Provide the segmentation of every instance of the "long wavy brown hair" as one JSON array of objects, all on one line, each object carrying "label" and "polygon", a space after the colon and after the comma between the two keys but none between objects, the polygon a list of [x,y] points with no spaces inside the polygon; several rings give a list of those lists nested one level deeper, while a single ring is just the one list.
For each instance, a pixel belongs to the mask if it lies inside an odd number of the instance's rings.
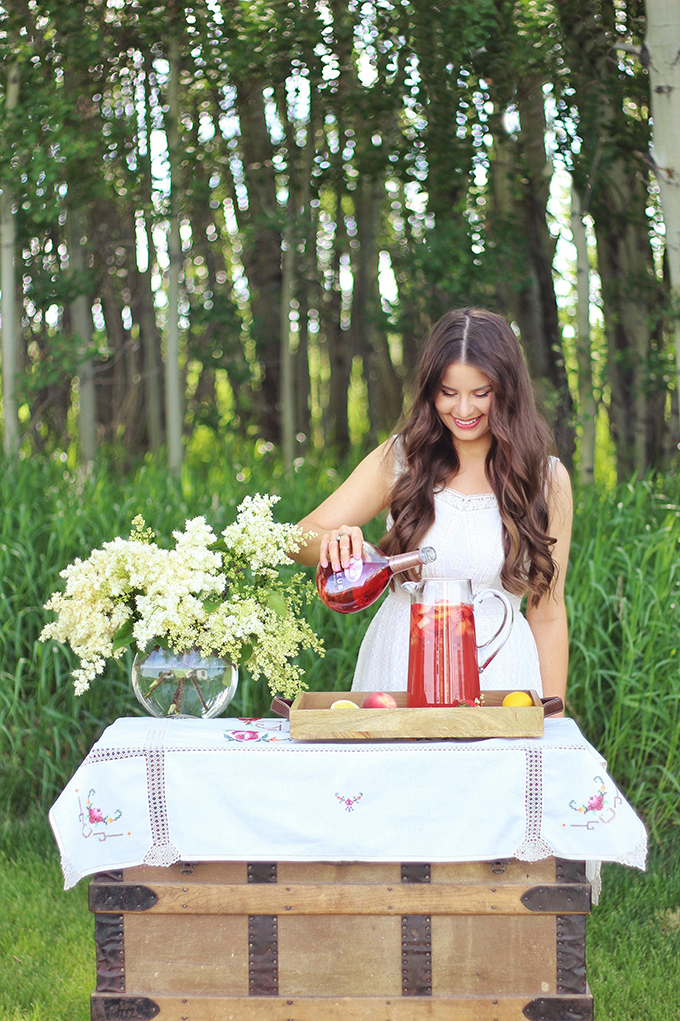
[{"label": "long wavy brown hair", "polygon": [[387,556],[418,548],[435,519],[434,496],[458,473],[459,461],[450,431],[442,422],[434,405],[446,368],[453,363],[472,365],[489,378],[493,394],[488,416],[492,440],[485,464],[486,475],[496,497],[503,525],[504,564],[500,575],[505,589],[517,595],[528,594],[533,605],[552,587],[556,569],[550,552],[555,540],[548,535],[547,493],[550,439],[547,427],[536,409],[532,387],[519,342],[507,322],[498,315],[480,309],[471,308],[449,312],[434,325],[420,360],[413,409],[398,433],[394,453],[403,468],[391,490],[389,503],[393,524],[379,544]]}]

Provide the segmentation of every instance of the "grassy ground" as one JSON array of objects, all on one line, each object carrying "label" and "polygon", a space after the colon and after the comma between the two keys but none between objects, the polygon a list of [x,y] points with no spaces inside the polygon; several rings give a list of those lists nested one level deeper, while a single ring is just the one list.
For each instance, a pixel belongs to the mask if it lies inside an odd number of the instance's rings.
[{"label": "grassy ground", "polygon": [[[87,882],[82,882],[74,889],[64,893],[56,851],[43,818],[33,815],[22,824],[5,824],[0,840],[0,1021],[89,1021],[89,996],[95,985],[93,922],[87,908]],[[595,1021],[676,1021],[680,1016],[680,848],[668,846],[654,849],[647,874],[615,865],[605,865],[603,897],[588,922],[587,943],[588,979],[595,998]]]}]

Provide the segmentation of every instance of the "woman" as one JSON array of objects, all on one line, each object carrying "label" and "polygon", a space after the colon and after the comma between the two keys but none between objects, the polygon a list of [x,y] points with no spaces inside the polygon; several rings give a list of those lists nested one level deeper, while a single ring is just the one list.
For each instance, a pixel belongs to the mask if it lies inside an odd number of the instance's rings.
[{"label": "woman", "polygon": [[[572,503],[568,473],[557,459],[548,456],[548,430],[535,408],[531,386],[520,345],[505,319],[479,308],[448,312],[434,327],[421,358],[413,409],[400,432],[368,455],[337,490],[299,525],[316,536],[295,558],[304,564],[331,563],[335,571],[348,565],[350,556],[361,557],[363,525],[389,506],[388,530],[380,545],[388,556],[427,545],[437,549],[437,561],[422,568],[422,576],[470,578],[474,592],[493,587],[506,593],[515,607],[515,622],[509,640],[483,674],[482,688],[535,688],[540,694],[566,696],[568,641],[564,591],[571,531]],[[372,621],[360,650],[353,686],[355,690],[406,690],[409,636],[409,599],[397,583]],[[479,642],[497,630],[499,601],[488,599],[474,611]],[[523,594],[527,596],[526,619],[518,612]]]}]

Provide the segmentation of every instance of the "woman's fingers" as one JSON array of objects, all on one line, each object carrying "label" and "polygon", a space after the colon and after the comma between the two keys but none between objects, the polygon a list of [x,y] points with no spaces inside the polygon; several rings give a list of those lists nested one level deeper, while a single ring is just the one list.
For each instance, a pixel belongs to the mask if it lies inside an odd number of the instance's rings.
[{"label": "woman's fingers", "polygon": [[361,529],[357,526],[341,525],[337,532],[330,532],[322,535],[320,545],[320,562],[322,567],[327,568],[329,561],[334,572],[349,567],[350,563],[350,558],[361,559],[363,543],[363,535]]}]

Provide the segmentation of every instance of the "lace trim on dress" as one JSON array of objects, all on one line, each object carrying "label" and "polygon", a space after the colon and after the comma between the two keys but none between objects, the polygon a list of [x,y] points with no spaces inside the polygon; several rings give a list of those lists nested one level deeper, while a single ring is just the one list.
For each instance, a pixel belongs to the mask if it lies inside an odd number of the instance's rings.
[{"label": "lace trim on dress", "polygon": [[435,497],[442,500],[446,503],[455,508],[462,511],[469,511],[493,509],[497,507],[497,500],[493,493],[478,494],[466,495],[448,487],[445,487],[440,490],[435,491]]}]

